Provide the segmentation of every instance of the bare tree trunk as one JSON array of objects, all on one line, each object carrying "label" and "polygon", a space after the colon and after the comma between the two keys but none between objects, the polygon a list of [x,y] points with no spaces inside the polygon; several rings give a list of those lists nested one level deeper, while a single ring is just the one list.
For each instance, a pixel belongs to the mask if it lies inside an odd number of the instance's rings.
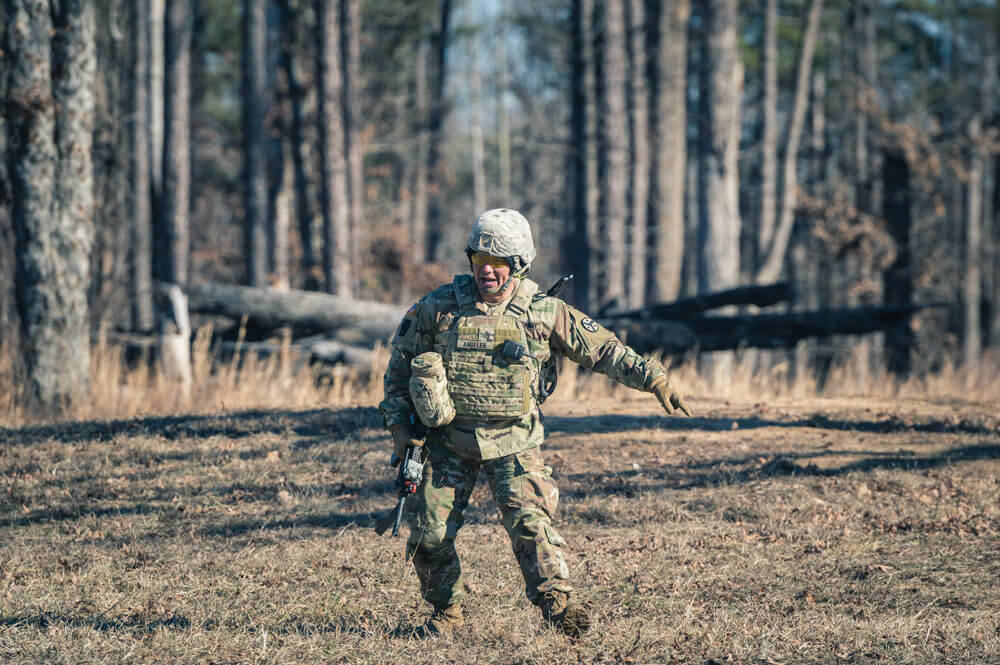
[{"label": "bare tree trunk", "polygon": [[993,208],[991,221],[992,225],[992,249],[991,256],[992,286],[990,290],[991,303],[990,340],[991,345],[1000,347],[1000,154],[994,157],[993,166],[994,170],[993,181]]},{"label": "bare tree trunk", "polygon": [[699,291],[714,291],[735,286],[739,276],[739,239],[740,221],[738,203],[738,147],[742,85],[742,71],[737,40],[738,13],[736,0],[712,0],[706,4],[705,42],[702,68],[700,140],[699,211],[701,218],[699,244]]},{"label": "bare tree trunk", "polygon": [[474,8],[470,8],[467,26],[469,32],[468,43],[468,73],[471,99],[470,120],[471,147],[473,183],[473,200],[474,216],[486,210],[487,202],[485,164],[485,152],[483,122],[483,99],[482,80],[479,64],[479,37]]},{"label": "bare tree trunk", "polygon": [[631,223],[631,240],[629,258],[626,264],[626,302],[634,308],[646,303],[647,261],[649,241],[648,224],[650,162],[647,78],[646,38],[644,0],[629,0],[628,9],[628,81],[630,130],[629,143],[631,162],[631,199],[629,203]]},{"label": "bare tree trunk", "polygon": [[572,69],[571,90],[571,140],[570,165],[573,221],[568,245],[570,249],[566,254],[568,271],[576,274],[573,286],[576,303],[585,308],[589,306],[592,281],[592,219],[595,211],[590,206],[590,182],[587,175],[593,170],[596,178],[593,149],[593,135],[590,129],[594,114],[592,81],[594,74],[590,37],[592,24],[593,0],[572,0],[572,10],[571,65]]},{"label": "bare tree trunk", "polygon": [[148,107],[149,131],[148,135],[154,224],[158,223],[157,217],[162,213],[161,202],[163,183],[164,111],[165,75],[164,67],[165,33],[165,12],[167,0],[150,0],[147,36],[149,65],[148,76],[149,103]]},{"label": "bare tree trunk", "polygon": [[600,182],[599,133],[600,117],[599,100],[601,87],[601,51],[599,35],[601,31],[600,16],[596,6],[597,0],[585,0],[583,18],[586,27],[584,44],[587,67],[585,74],[585,88],[587,97],[585,182],[585,197],[588,252],[586,256],[588,278],[582,302],[589,308],[598,302],[598,285],[602,259],[599,247]]},{"label": "bare tree trunk", "polygon": [[779,134],[778,129],[778,53],[777,42],[778,0],[766,0],[765,19],[765,32],[763,53],[764,93],[762,105],[761,178],[761,204],[757,242],[757,269],[762,264],[773,239],[777,201],[777,158]]},{"label": "bare tree trunk", "polygon": [[129,159],[128,136],[130,116],[128,112],[129,44],[124,35],[128,33],[128,3],[123,0],[111,0],[107,6],[107,29],[97,33],[95,49],[97,74],[94,83],[94,131],[92,156],[93,164],[94,234],[91,256],[90,283],[88,291],[89,316],[92,327],[129,324],[130,316],[118,305],[127,303],[129,293],[128,266],[130,225],[128,216],[129,196],[128,165]]},{"label": "bare tree trunk", "polygon": [[252,286],[262,286],[267,283],[267,237],[266,230],[268,206],[267,134],[265,120],[270,98],[266,84],[267,71],[266,0],[243,0],[243,81],[242,88],[244,167],[244,256],[246,264],[245,283]]},{"label": "bare tree trunk", "polygon": [[12,214],[16,237],[16,293],[31,394],[46,408],[62,408],[87,389],[90,377],[89,326],[87,300],[90,272],[89,260],[93,236],[93,173],[91,161],[96,53],[94,5],[76,0],[64,2],[55,12],[47,0],[11,0],[6,4],[7,20],[5,48],[8,71],[7,109],[10,174],[12,179]]},{"label": "bare tree trunk", "polygon": [[438,30],[433,41],[435,51],[434,86],[429,106],[429,139],[428,162],[429,178],[427,219],[429,223],[429,229],[427,249],[427,259],[431,261],[440,261],[444,231],[444,221],[442,213],[442,191],[444,182],[445,168],[442,156],[444,139],[443,128],[447,105],[445,98],[445,90],[449,36],[449,26],[452,5],[451,0],[441,0],[439,8],[439,21]]},{"label": "bare tree trunk", "polygon": [[981,116],[977,112],[970,121],[968,131],[971,153],[971,161],[968,175],[964,257],[963,298],[964,321],[963,332],[963,362],[967,369],[973,369],[978,366],[982,349],[980,307],[982,292],[982,200],[985,153],[981,145],[982,137]]},{"label": "bare tree trunk", "polygon": [[360,102],[361,70],[361,0],[341,0],[341,13],[344,80],[345,153],[347,157],[348,180],[350,252],[355,264],[352,273],[351,293],[356,293],[359,286],[359,271],[362,259],[362,247],[361,232],[365,227],[364,222],[363,150],[360,137],[362,122]]},{"label": "bare tree trunk", "polygon": [[429,163],[430,159],[430,107],[428,97],[428,58],[429,44],[422,39],[417,47],[415,62],[415,108],[417,143],[413,209],[411,220],[411,245],[412,249],[411,260],[414,265],[420,265],[428,259],[427,240]]},{"label": "bare tree trunk", "polygon": [[154,261],[154,273],[160,281],[184,285],[189,277],[190,143],[189,122],[190,100],[190,51],[192,32],[190,0],[167,0],[165,43],[165,128],[163,158],[163,186],[159,224]]},{"label": "bare tree trunk", "polygon": [[511,143],[509,118],[505,101],[509,89],[508,60],[506,47],[507,33],[507,15],[502,15],[500,28],[501,34],[498,43],[499,88],[498,95],[498,143],[499,181],[499,197],[505,206],[509,204],[511,193]]},{"label": "bare tree trunk", "polygon": [[[992,197],[988,199],[987,211],[984,220],[984,250],[983,255],[984,287],[986,291],[986,302],[989,319],[982,324],[987,335],[985,344],[995,347],[1000,347],[1000,152],[993,157]],[[993,33],[988,37],[990,45],[988,55],[984,62],[984,80],[981,96],[985,118],[993,118],[993,132],[1000,132],[1000,109],[997,98],[1000,87],[1000,14],[994,13]]]},{"label": "bare tree trunk", "polygon": [[267,263],[266,267],[267,281],[276,288],[285,289],[290,288],[289,261],[289,232],[291,227],[292,183],[292,169],[289,161],[290,149],[288,138],[286,98],[288,89],[282,77],[282,20],[280,4],[277,0],[271,0],[267,6],[266,87],[270,92],[269,109],[266,113],[267,195],[266,232]]},{"label": "bare tree trunk", "polygon": [[[93,153],[93,138],[97,58],[96,25],[96,8],[90,0],[63,0],[55,6],[52,45],[53,100],[56,106],[55,128],[56,146],[59,156],[58,177],[56,183],[58,226],[79,238],[76,247],[62,254],[61,259],[70,264],[78,260],[89,261],[89,248],[93,246],[95,213]],[[72,285],[66,284],[65,305],[83,326],[89,326],[85,296],[90,275],[83,265],[69,268],[81,275],[82,292]],[[87,332],[72,334],[82,346],[81,355],[88,356]],[[49,247],[60,247],[57,242]]]},{"label": "bare tree trunk", "polygon": [[350,232],[347,167],[343,152],[344,140],[344,128],[343,124],[339,0],[317,0],[319,68],[320,93],[319,98],[320,156],[324,247],[323,258],[327,292],[339,295],[351,295],[353,280],[350,250]]},{"label": "bare tree trunk", "polygon": [[[913,298],[912,269],[910,257],[911,201],[909,166],[905,154],[899,150],[886,150],[883,160],[883,175],[885,190],[883,200],[884,216],[896,246],[896,259],[884,275],[884,300],[886,305],[909,305]],[[888,369],[895,374],[905,376],[910,372],[910,355],[912,343],[912,334],[908,325],[888,331],[886,335],[888,350]]]},{"label": "bare tree trunk", "polygon": [[[743,72],[737,36],[739,18],[737,0],[711,0],[704,5],[704,36],[700,86],[701,108],[699,143],[699,288],[700,292],[721,290],[735,285],[739,281],[740,259],[740,221],[738,201],[738,155]],[[724,354],[712,359],[710,370],[715,385],[723,386],[732,374],[732,354]]]},{"label": "bare tree trunk", "polygon": [[315,236],[315,210],[310,190],[307,165],[308,157],[304,134],[303,106],[306,92],[302,84],[293,54],[298,34],[297,26],[301,23],[292,8],[289,0],[279,0],[281,11],[281,50],[282,68],[286,77],[291,109],[290,139],[294,178],[295,204],[297,223],[302,250],[302,270],[304,274],[304,289],[317,291],[322,272],[317,256],[314,240]]},{"label": "bare tree trunk", "polygon": [[812,0],[808,16],[805,35],[800,53],[795,95],[785,150],[782,172],[782,193],[780,217],[771,243],[767,248],[764,262],[757,274],[757,281],[761,283],[776,281],[781,274],[788,245],[794,225],[794,214],[797,200],[798,180],[797,173],[798,153],[809,95],[813,57],[817,38],[819,22],[823,4],[822,0]]},{"label": "bare tree trunk", "polygon": [[601,56],[603,68],[600,101],[600,151],[601,189],[600,216],[601,222],[600,237],[604,258],[603,264],[604,278],[599,285],[598,305],[604,307],[616,301],[619,307],[625,300],[625,223],[628,212],[627,197],[628,136],[625,101],[626,67],[625,22],[623,2],[619,0],[602,0],[604,33],[604,38]]},{"label": "bare tree trunk", "polygon": [[[802,228],[798,230],[799,258],[795,263],[796,280],[802,280],[798,287],[800,310],[817,311],[821,309],[820,301],[821,259],[822,253],[818,240],[813,236],[811,228]],[[811,155],[810,176],[813,195],[823,197],[826,179],[826,144],[825,137],[826,119],[825,114],[826,78],[823,72],[814,72],[812,86],[811,123]],[[802,340],[796,345],[795,358],[795,378],[800,384],[813,378],[810,374],[816,355],[816,340]]]},{"label": "bare tree trunk", "polygon": [[[875,4],[873,0],[855,0],[852,9],[852,42],[854,46],[855,87],[854,116],[854,153],[853,176],[855,196],[855,205],[862,213],[873,213],[873,187],[871,155],[870,117],[875,100],[876,73],[874,12]],[[872,362],[872,344],[870,339],[859,339],[853,348],[854,364],[859,392],[865,392],[870,381]],[[860,281],[867,288],[873,282],[874,270],[867,258],[857,251],[849,253],[847,261],[849,279]],[[863,303],[858,289],[849,289],[848,303],[854,305]]]},{"label": "bare tree trunk", "polygon": [[863,212],[871,212],[873,187],[871,162],[869,147],[871,143],[869,121],[874,101],[876,78],[874,5],[872,0],[855,0],[853,10],[854,29],[856,40],[856,88],[855,131],[854,138],[856,205]]},{"label": "bare tree trunk", "polygon": [[149,78],[148,53],[149,43],[146,28],[148,24],[150,0],[129,0],[130,57],[128,83],[128,138],[129,152],[128,195],[130,240],[131,322],[133,330],[151,331],[155,324],[152,285],[152,218],[149,141]]},{"label": "bare tree trunk", "polygon": [[687,168],[687,35],[691,9],[690,0],[659,0],[659,31],[655,53],[655,115],[653,168],[655,175],[654,183],[653,230],[654,245],[650,291],[650,299],[657,302],[670,301],[680,296],[681,279],[684,253],[684,187]]}]

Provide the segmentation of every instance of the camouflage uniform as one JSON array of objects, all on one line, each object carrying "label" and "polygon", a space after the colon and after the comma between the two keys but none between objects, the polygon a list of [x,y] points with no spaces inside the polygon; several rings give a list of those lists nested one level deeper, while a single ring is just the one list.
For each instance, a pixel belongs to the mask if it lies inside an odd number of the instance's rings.
[{"label": "camouflage uniform", "polygon": [[[393,340],[391,356],[385,378],[385,398],[379,407],[387,428],[410,424],[413,411],[409,390],[412,358],[431,350],[444,356],[449,389],[458,415],[450,424],[430,430],[426,442],[429,464],[407,520],[411,530],[406,549],[414,560],[424,598],[438,608],[458,603],[464,594],[461,572],[454,542],[480,469],[484,469],[525,580],[527,597],[538,605],[540,595],[550,591],[571,591],[561,537],[551,524],[558,503],[558,490],[539,452],[544,430],[538,408],[541,365],[556,352],[635,389],[649,391],[655,380],[666,381],[666,371],[657,363],[645,360],[604,327],[561,300],[538,292],[538,284],[521,277],[508,300],[493,307],[481,301],[473,278],[465,274],[431,292],[407,312]],[[528,355],[513,363],[499,353],[499,346],[508,338],[525,344]]]}]

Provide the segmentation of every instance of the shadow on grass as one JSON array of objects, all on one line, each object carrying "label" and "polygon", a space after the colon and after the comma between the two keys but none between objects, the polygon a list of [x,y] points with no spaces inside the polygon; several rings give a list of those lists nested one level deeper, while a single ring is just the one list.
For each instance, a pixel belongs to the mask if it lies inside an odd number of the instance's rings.
[{"label": "shadow on grass", "polygon": [[320,528],[336,530],[347,527],[372,528],[382,514],[362,513],[331,513],[309,514],[291,518],[268,519],[264,518],[229,522],[224,524],[208,526],[199,532],[203,536],[229,539],[237,538],[260,531],[289,530],[300,528]]},{"label": "shadow on grass", "polygon": [[604,433],[642,430],[683,431],[706,431],[751,430],[769,427],[788,428],[808,428],[881,434],[899,432],[938,433],[954,433],[980,435],[1000,435],[1000,428],[984,425],[967,420],[911,422],[895,417],[880,420],[860,421],[830,418],[821,414],[789,420],[767,419],[756,417],[720,418],[699,417],[689,418],[662,415],[641,416],[608,414],[604,415],[567,417],[545,416],[546,429],[551,433]]},{"label": "shadow on grass", "polygon": [[[569,482],[563,492],[564,496],[580,497],[623,494],[629,496],[642,492],[666,490],[685,490],[743,483],[778,477],[836,477],[855,472],[868,472],[880,469],[898,469],[910,471],[921,471],[964,461],[973,461],[1000,458],[1000,445],[975,445],[950,449],[938,455],[929,456],[859,451],[825,451],[774,455],[764,459],[759,455],[736,458],[726,458],[668,467],[655,473],[655,478],[664,481],[651,484],[633,484],[628,480],[639,477],[643,472],[633,471],[614,473],[581,473],[564,475]],[[796,461],[832,455],[864,456],[865,458],[834,467],[822,468],[813,463],[801,464]]]},{"label": "shadow on grass", "polygon": [[138,615],[129,615],[120,617],[88,616],[67,616],[50,613],[41,613],[36,615],[4,617],[0,618],[0,626],[11,628],[21,626],[26,626],[43,629],[56,625],[89,628],[103,632],[119,631],[152,633],[162,628],[182,630],[190,627],[191,621],[183,615],[175,615],[154,619],[148,619]]},{"label": "shadow on grass", "polygon": [[[76,443],[84,441],[110,441],[120,436],[159,436],[169,439],[222,437],[239,438],[267,433],[294,434],[305,437],[321,437],[338,438],[364,428],[381,426],[381,420],[375,407],[354,407],[345,409],[275,410],[251,410],[215,415],[191,415],[152,417],[112,421],[89,421],[26,426],[14,429],[0,427],[0,446],[33,445],[53,440],[64,443]],[[304,441],[297,444],[301,447],[308,442]]]},{"label": "shadow on grass", "polygon": [[[0,517],[0,528],[29,526],[33,524],[50,523],[95,518],[151,515],[181,520],[186,519],[184,512],[188,507],[187,500],[194,498],[190,487],[168,485],[159,488],[152,494],[145,492],[140,501],[121,496],[114,499],[115,505],[101,505],[102,499],[94,496],[92,488],[86,498],[69,504]],[[271,504],[279,505],[281,491],[288,490],[308,496],[321,496],[336,499],[346,495],[362,497],[386,497],[386,502],[394,498],[393,479],[387,476],[356,483],[323,483],[299,486],[280,480],[256,483],[237,482],[217,484],[197,490],[197,498],[216,497],[225,505]],[[327,526],[338,528],[352,523],[347,514],[332,513],[328,515],[309,516],[302,518],[302,526]],[[297,526],[291,520],[277,520],[259,519],[252,523],[276,528]],[[356,514],[353,523],[364,524],[367,516],[363,514]],[[245,527],[236,528],[231,536],[251,529],[249,522]]]},{"label": "shadow on grass", "polygon": [[[381,428],[381,420],[375,407],[353,407],[344,409],[274,410],[251,410],[215,415],[188,415],[141,418],[113,421],[90,421],[29,426],[13,429],[0,427],[0,446],[31,445],[53,440],[66,443],[86,441],[109,441],[121,436],[161,436],[168,439],[222,437],[239,438],[267,433],[294,434],[303,437],[340,438],[364,428]],[[617,432],[648,429],[672,431],[726,431],[734,428],[749,430],[770,427],[793,428],[802,427],[874,433],[908,432],[930,433],[1000,434],[1000,428],[965,420],[911,422],[895,417],[880,420],[858,421],[831,418],[821,414],[790,420],[767,419],[756,417],[728,418],[697,417],[688,419],[656,415],[639,416],[609,414],[590,416],[546,416],[545,425],[550,432]],[[296,442],[297,449],[315,445],[316,439],[306,438]]]}]

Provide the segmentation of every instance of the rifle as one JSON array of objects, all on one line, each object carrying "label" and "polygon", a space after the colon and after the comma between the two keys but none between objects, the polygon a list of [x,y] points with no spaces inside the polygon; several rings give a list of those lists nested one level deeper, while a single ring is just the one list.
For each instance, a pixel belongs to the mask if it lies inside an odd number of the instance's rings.
[{"label": "rifle", "polygon": [[421,461],[422,451],[422,446],[409,445],[402,460],[393,452],[392,459],[392,466],[399,465],[399,472],[395,484],[397,491],[398,501],[395,509],[378,521],[374,528],[378,535],[383,535],[391,525],[393,538],[398,535],[407,498],[416,493],[423,476],[423,465]]}]

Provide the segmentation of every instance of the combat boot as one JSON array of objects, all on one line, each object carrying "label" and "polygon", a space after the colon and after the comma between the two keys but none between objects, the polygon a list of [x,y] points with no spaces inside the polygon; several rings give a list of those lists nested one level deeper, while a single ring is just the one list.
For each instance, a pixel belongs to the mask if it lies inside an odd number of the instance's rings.
[{"label": "combat boot", "polygon": [[555,590],[543,594],[537,601],[545,620],[552,625],[559,628],[562,632],[571,637],[579,637],[589,629],[590,625],[589,615],[584,607],[572,599],[570,594],[563,591]]},{"label": "combat boot", "polygon": [[446,607],[436,607],[428,621],[424,625],[420,626],[415,630],[415,634],[419,637],[426,637],[443,634],[453,630],[462,624],[463,618],[461,603],[456,603]]}]

